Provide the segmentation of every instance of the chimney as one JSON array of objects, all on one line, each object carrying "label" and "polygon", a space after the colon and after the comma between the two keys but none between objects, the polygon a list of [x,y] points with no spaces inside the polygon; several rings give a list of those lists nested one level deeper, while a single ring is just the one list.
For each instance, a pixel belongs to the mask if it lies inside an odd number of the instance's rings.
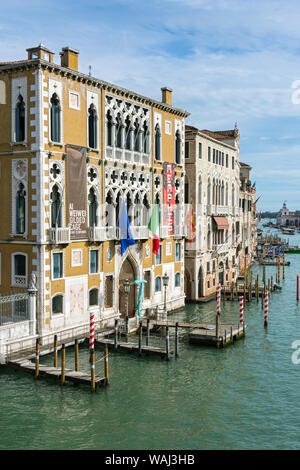
[{"label": "chimney", "polygon": [[163,87],[162,89],[161,87],[162,95],[162,102],[166,104],[171,106],[172,104],[172,89],[167,87]]},{"label": "chimney", "polygon": [[39,44],[39,46],[26,49],[28,53],[28,59],[39,59],[44,60],[48,62],[53,63],[53,59],[54,53],[52,52],[42,44]]},{"label": "chimney", "polygon": [[78,71],[78,59],[79,51],[75,49],[68,47],[64,47],[60,53],[61,59],[61,66],[73,69],[74,70]]}]

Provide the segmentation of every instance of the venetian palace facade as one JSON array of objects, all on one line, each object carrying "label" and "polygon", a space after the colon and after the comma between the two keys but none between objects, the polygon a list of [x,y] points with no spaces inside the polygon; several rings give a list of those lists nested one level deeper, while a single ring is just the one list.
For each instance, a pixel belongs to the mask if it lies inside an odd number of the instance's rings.
[{"label": "venetian palace facade", "polygon": [[186,298],[192,300],[199,300],[215,295],[217,284],[228,285],[237,280],[238,274],[251,264],[255,250],[254,241],[256,234],[253,224],[255,220],[255,213],[253,205],[255,193],[251,189],[249,177],[250,167],[239,162],[239,132],[236,126],[233,130],[217,131],[200,130],[193,126],[186,126],[185,133],[185,203],[193,205],[195,232],[192,241],[186,244],[185,265]]},{"label": "venetian palace facade", "polygon": [[[214,296],[218,283],[225,285],[235,281],[240,273],[251,264],[255,248],[255,190],[250,181],[250,166],[239,162],[239,132],[236,126],[233,130],[212,132],[184,125],[189,113],[172,105],[172,89],[162,88],[161,102],[77,71],[79,51],[68,47],[62,48],[60,66],[53,62],[54,53],[42,45],[27,50],[28,58],[20,61],[0,63],[0,194],[2,218],[0,229],[0,295],[23,292],[28,289],[30,279],[36,279],[37,295],[37,332],[40,336],[88,325],[91,311],[95,314],[95,321],[111,322],[114,318],[128,314],[135,322],[139,290],[134,281],[145,281],[141,315],[165,309],[170,311],[182,308],[187,300],[201,300]],[[120,218],[124,207],[135,243],[131,245],[122,254]],[[149,230],[149,221],[158,207],[160,249],[157,254],[153,252],[153,230]],[[128,298],[124,290],[125,278],[131,283]],[[163,284],[163,278],[168,280],[167,289]]]},{"label": "venetian palace facade", "polygon": [[[90,310],[95,311],[95,319],[125,316],[123,282],[126,277],[132,282],[128,302],[129,317],[135,316],[138,291],[132,280],[146,280],[142,310],[143,315],[147,308],[162,307],[164,300],[162,277],[166,272],[169,277],[167,296],[167,310],[181,308],[185,304],[184,283],[184,214],[182,210],[184,195],[184,143],[185,119],[190,113],[172,106],[172,90],[162,87],[162,101],[157,101],[87,75],[78,71],[78,51],[68,47],[62,48],[60,66],[53,62],[54,53],[42,45],[27,50],[28,58],[23,61],[0,63],[0,161],[1,183],[0,192],[2,223],[0,228],[1,294],[26,291],[32,273],[36,275],[38,292],[37,307],[37,330],[40,335],[88,323]],[[121,256],[118,218],[123,200],[126,205],[131,228],[135,243]],[[156,256],[152,251],[152,240],[147,226],[155,200],[160,208],[160,251]],[[166,223],[163,210],[169,182],[173,199],[179,208],[175,226]]]}]

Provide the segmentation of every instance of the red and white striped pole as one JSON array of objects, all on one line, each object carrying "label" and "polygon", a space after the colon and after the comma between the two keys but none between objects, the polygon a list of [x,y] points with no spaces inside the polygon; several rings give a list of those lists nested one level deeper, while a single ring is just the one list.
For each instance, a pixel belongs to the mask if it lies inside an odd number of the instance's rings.
[{"label": "red and white striped pole", "polygon": [[239,297],[240,313],[240,324],[243,325],[244,321],[244,315],[243,317],[244,309],[244,297],[242,296]]},{"label": "red and white striped pole", "polygon": [[92,312],[90,312],[90,333],[89,346],[91,352],[94,348],[94,313]]},{"label": "red and white striped pole", "polygon": [[267,326],[268,324],[268,308],[269,296],[268,291],[266,294],[265,292],[264,304],[265,302],[264,309],[264,326]]},{"label": "red and white striped pole", "polygon": [[221,311],[221,285],[219,284],[217,288],[217,314],[220,315]]}]

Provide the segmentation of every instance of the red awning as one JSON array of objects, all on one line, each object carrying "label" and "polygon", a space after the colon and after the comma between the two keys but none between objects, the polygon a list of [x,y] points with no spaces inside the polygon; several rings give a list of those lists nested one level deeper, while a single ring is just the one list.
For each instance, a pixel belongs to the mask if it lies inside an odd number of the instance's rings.
[{"label": "red awning", "polygon": [[229,229],[229,224],[227,218],[223,217],[213,217],[215,222],[216,222],[218,230],[225,230]]}]

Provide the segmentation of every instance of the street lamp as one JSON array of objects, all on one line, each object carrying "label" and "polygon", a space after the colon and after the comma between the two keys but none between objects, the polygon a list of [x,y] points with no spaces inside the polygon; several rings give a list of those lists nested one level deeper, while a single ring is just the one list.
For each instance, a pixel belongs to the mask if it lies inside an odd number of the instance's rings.
[{"label": "street lamp", "polygon": [[128,279],[125,279],[123,284],[125,295],[126,293],[126,320],[125,318],[126,326],[126,335],[128,335],[128,298],[130,290],[130,283]]},{"label": "street lamp", "polygon": [[164,296],[164,309],[165,313],[167,313],[166,304],[166,294],[167,288],[169,281],[169,277],[166,272],[163,277],[162,275],[163,285],[165,289]]}]

